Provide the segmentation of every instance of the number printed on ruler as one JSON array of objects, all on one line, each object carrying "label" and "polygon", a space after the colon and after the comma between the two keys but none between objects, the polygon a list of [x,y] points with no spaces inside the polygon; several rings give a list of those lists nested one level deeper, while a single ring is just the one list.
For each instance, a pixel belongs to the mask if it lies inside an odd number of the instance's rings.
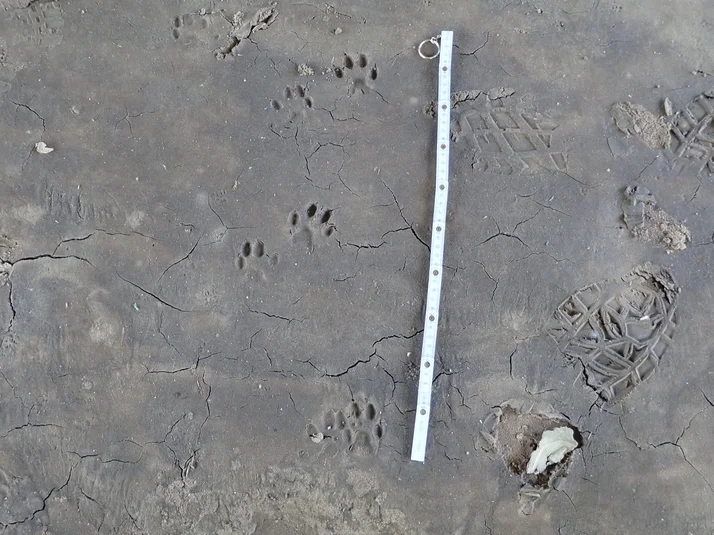
[{"label": "number printed on ruler", "polygon": [[432,385],[439,315],[447,208],[449,169],[451,67],[453,31],[442,31],[440,41],[438,88],[438,104],[436,166],[436,183],[432,227],[428,284],[425,321],[422,344],[417,403],[411,457],[415,461],[424,462],[425,456],[431,406]]}]

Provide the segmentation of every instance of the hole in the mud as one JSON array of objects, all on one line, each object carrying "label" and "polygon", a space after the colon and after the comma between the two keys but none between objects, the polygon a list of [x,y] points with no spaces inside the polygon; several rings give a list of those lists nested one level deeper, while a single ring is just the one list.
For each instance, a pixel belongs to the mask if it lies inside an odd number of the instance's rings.
[{"label": "hole in the mud", "polygon": [[[558,413],[548,404],[517,400],[509,400],[496,409],[484,419],[483,437],[487,440],[491,449],[498,453],[512,474],[519,476],[524,484],[540,489],[553,488],[556,481],[566,476],[572,462],[574,451],[582,447],[583,437],[579,430],[563,415]],[[545,432],[547,437],[560,436],[566,437],[558,441],[551,440],[550,444],[554,445],[551,451],[545,448],[546,440],[538,450]]]},{"label": "hole in the mud", "polygon": [[313,203],[314,204],[309,205],[307,208],[306,212],[308,217],[310,218],[314,217],[317,212],[317,205]]},{"label": "hole in the mud", "polygon": [[377,69],[376,67],[372,67],[369,72],[369,79],[373,81],[375,81],[377,78],[378,74]]},{"label": "hole in the mud", "polygon": [[290,217],[289,219],[290,223],[291,226],[295,226],[298,224],[299,220],[299,215],[295,212],[293,212]]},{"label": "hole in the mud", "polygon": [[330,237],[333,233],[335,229],[335,227],[334,226],[330,226],[325,229],[324,234],[326,237]]},{"label": "hole in the mud", "polygon": [[307,109],[311,109],[313,106],[313,101],[311,97],[306,97],[304,100],[304,104]]},{"label": "hole in the mud", "polygon": [[352,59],[349,55],[345,55],[344,60],[344,67],[347,69],[351,69],[354,67],[354,63]]},{"label": "hole in the mud", "polygon": [[303,86],[299,85],[296,86],[296,91],[295,91],[298,97],[303,98],[305,95],[305,90]]},{"label": "hole in the mud", "polygon": [[337,78],[342,78],[344,74],[343,73],[342,69],[338,67],[337,67],[334,69],[334,73]]},{"label": "hole in the mud", "polygon": [[279,111],[281,108],[282,107],[280,103],[276,100],[271,100],[271,106],[275,111]]},{"label": "hole in the mud", "polygon": [[376,409],[374,405],[370,403],[370,404],[367,405],[366,412],[366,416],[368,420],[373,420],[376,416]]},{"label": "hole in the mud", "polygon": [[172,34],[174,38],[175,39],[179,39],[180,35],[179,30],[177,29],[173,29]]},{"label": "hole in the mud", "polygon": [[365,55],[364,54],[360,54],[358,58],[358,64],[360,68],[365,68],[367,65],[367,59]]},{"label": "hole in the mud", "polygon": [[377,425],[375,428],[375,434],[377,438],[381,440],[383,437],[384,431],[382,425]]},{"label": "hole in the mud", "polygon": [[260,257],[264,256],[264,245],[262,241],[258,240],[254,248],[254,254],[256,257]]},{"label": "hole in the mud", "polygon": [[324,224],[325,223],[327,223],[330,219],[332,212],[332,210],[327,210],[322,214],[320,222]]},{"label": "hole in the mud", "polygon": [[354,417],[354,418],[359,419],[361,415],[362,412],[360,407],[358,403],[354,402],[353,401],[350,408],[351,412]]},{"label": "hole in the mud", "polygon": [[246,257],[250,256],[252,249],[250,242],[245,242],[242,248],[242,254],[245,258]]},{"label": "hole in the mud", "polygon": [[289,99],[293,98],[292,97],[292,90],[288,87],[286,87],[283,94],[284,98]]},{"label": "hole in the mud", "polygon": [[174,26],[175,28],[179,28],[181,25],[181,20],[180,16],[176,16],[174,19]]}]

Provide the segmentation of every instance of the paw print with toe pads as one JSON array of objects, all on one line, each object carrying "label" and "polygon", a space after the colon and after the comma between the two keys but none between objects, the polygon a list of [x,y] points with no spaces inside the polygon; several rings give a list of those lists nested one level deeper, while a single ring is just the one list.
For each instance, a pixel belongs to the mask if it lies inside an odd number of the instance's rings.
[{"label": "paw print with toe pads", "polygon": [[316,235],[321,235],[324,237],[330,237],[336,229],[333,219],[333,210],[328,208],[321,209],[317,203],[311,203],[305,210],[300,213],[296,211],[292,212],[289,217],[289,222],[291,239],[294,245],[300,243],[306,246],[307,250],[311,253],[314,249]]},{"label": "paw print with toe pads", "polygon": [[257,274],[263,279],[267,279],[267,273],[266,269],[274,267],[278,262],[278,255],[274,254],[270,255],[266,253],[265,246],[261,240],[256,239],[255,241],[246,241],[241,244],[235,255],[235,267],[248,276]]},{"label": "paw print with toe pads", "polygon": [[285,88],[280,99],[271,99],[270,104],[270,109],[281,116],[283,120],[282,127],[288,127],[294,123],[299,117],[304,120],[307,116],[308,112],[314,108],[314,100],[308,94],[308,88],[299,84],[295,84]]},{"label": "paw print with toe pads", "polygon": [[173,18],[171,25],[171,35],[176,42],[184,46],[191,47],[198,45],[202,43],[208,44],[216,40],[218,36],[211,33],[212,19],[212,14],[202,13],[187,13],[178,15]]},{"label": "paw print with toe pads", "polygon": [[341,65],[333,67],[334,76],[338,79],[346,79],[348,82],[348,95],[351,96],[357,92],[363,94],[368,90],[374,90],[375,83],[378,77],[378,71],[376,65],[370,65],[366,55],[360,53],[355,60],[350,55],[344,54]]},{"label": "paw print with toe pads", "polygon": [[308,424],[306,432],[311,441],[318,443],[325,442],[325,446],[335,445],[342,454],[352,453],[373,455],[377,453],[385,431],[384,425],[381,420],[381,413],[375,404],[366,399],[354,400],[342,410],[328,410],[317,424],[313,423]]}]

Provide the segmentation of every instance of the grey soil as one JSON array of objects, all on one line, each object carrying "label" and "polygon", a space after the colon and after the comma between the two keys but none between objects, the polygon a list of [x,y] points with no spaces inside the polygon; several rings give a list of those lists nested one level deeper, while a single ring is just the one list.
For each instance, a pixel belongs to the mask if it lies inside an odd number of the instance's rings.
[{"label": "grey soil", "polygon": [[[711,0],[621,2],[606,0],[468,1],[331,2],[0,0],[0,534],[248,535],[411,534],[475,535],[622,533],[630,535],[710,534],[714,528],[714,359],[710,324],[714,302],[714,95],[712,91]],[[432,225],[438,60],[421,60],[415,46],[444,29],[454,30],[449,195],[439,332],[426,464],[409,461],[419,371]],[[583,444],[543,482],[511,473],[501,458],[511,450],[518,468],[545,427],[556,421],[579,429]],[[479,446],[486,419],[509,399],[521,399],[520,417],[506,410],[498,445]],[[632,183],[656,193],[657,203],[637,200],[623,223],[622,191]],[[527,407],[551,406],[544,419]]]}]

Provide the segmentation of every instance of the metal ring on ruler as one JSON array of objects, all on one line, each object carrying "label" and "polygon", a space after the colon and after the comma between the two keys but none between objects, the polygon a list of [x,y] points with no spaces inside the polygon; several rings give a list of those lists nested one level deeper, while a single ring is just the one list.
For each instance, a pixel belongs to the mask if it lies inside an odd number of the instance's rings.
[{"label": "metal ring on ruler", "polygon": [[[420,57],[424,59],[434,59],[439,55],[440,51],[440,46],[439,42],[438,37],[432,37],[423,41],[418,45],[417,51]],[[435,48],[434,54],[425,53],[423,49],[426,44],[432,44]]]}]

